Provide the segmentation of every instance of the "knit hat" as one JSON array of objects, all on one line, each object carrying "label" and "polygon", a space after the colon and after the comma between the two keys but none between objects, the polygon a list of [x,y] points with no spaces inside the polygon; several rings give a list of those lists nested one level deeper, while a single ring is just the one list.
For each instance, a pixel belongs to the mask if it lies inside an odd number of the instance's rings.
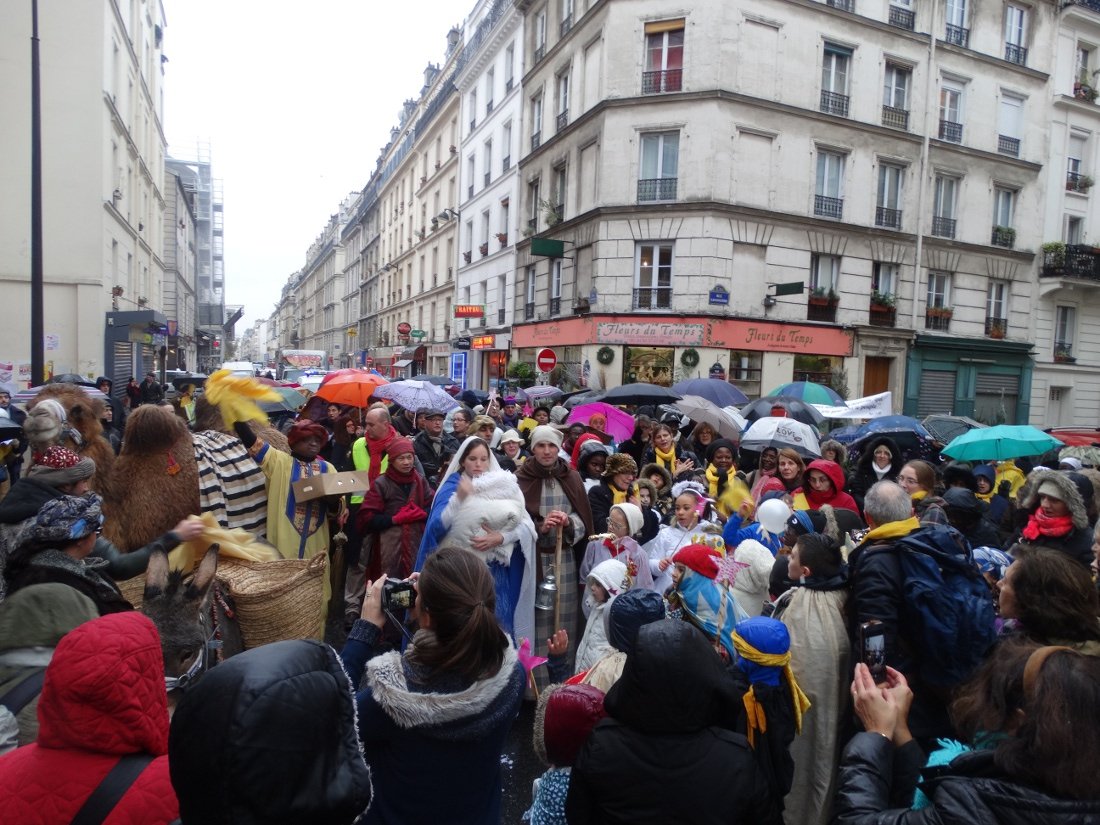
[{"label": "knit hat", "polygon": [[721,554],[716,548],[701,544],[692,544],[684,547],[677,551],[673,557],[674,562],[683,564],[688,568],[710,579],[715,579],[718,570],[717,561]]},{"label": "knit hat", "polygon": [[608,640],[615,649],[628,654],[632,654],[639,627],[665,619],[665,602],[661,595],[654,591],[643,588],[637,588],[624,593],[613,601],[609,610],[607,621]]},{"label": "knit hat", "polygon": [[559,405],[556,405],[550,409],[550,419],[552,423],[557,424],[564,423],[569,414],[569,410],[563,406]]},{"label": "knit hat", "polygon": [[64,544],[79,540],[98,530],[102,522],[101,498],[93,492],[82,496],[61,496],[48,502],[41,507],[33,523],[24,535],[22,543],[39,545]]},{"label": "knit hat", "polygon": [[550,442],[560,449],[563,442],[563,436],[560,431],[549,425],[540,425],[533,430],[530,441],[531,446],[535,447],[542,443]]},{"label": "knit hat", "polygon": [[630,582],[626,565],[617,559],[606,559],[594,567],[587,577],[587,584],[594,582],[599,584],[607,591],[609,598],[614,598],[630,589]]},{"label": "knit hat", "polygon": [[633,536],[642,530],[644,526],[644,519],[641,509],[637,506],[628,502],[616,504],[611,507],[612,512],[617,509],[622,512],[628,526],[628,531],[627,535]]},{"label": "knit hat", "polygon": [[553,685],[546,688],[540,697],[537,706],[533,734],[534,751],[544,763],[560,768],[572,766],[595,725],[607,715],[604,705],[604,693],[594,686],[585,684],[573,685]]},{"label": "knit hat", "polygon": [[642,477],[648,479],[654,474],[659,475],[665,480],[661,490],[668,492],[672,484],[672,477],[670,472],[659,464],[655,462],[643,466],[641,473]]},{"label": "knit hat", "polygon": [[1072,470],[1074,471],[1082,469],[1083,465],[1079,459],[1072,456],[1067,456],[1059,459],[1059,470]]},{"label": "knit hat", "polygon": [[609,479],[616,475],[623,473],[629,473],[636,476],[638,468],[636,462],[630,455],[622,453],[614,453],[608,457],[602,478]]},{"label": "knit hat", "polygon": [[413,445],[407,438],[395,438],[386,449],[386,456],[391,460],[400,455],[407,454],[414,454],[415,452]]},{"label": "knit hat", "polygon": [[981,505],[974,492],[964,487],[954,487],[945,491],[943,497],[946,509],[978,514],[981,514]]},{"label": "knit hat", "polygon": [[1038,488],[1037,495],[1046,495],[1059,500],[1064,500],[1065,496],[1065,490],[1050,480],[1044,480]]},{"label": "knit hat", "polygon": [[521,444],[523,443],[523,439],[515,429],[510,429],[501,437],[499,444],[502,445],[505,443],[516,443]]},{"label": "knit hat", "polygon": [[321,440],[322,444],[328,439],[328,432],[323,426],[314,422],[309,419],[300,419],[291,428],[287,434],[287,440],[290,447],[295,446],[298,442],[302,441],[311,436],[315,436]]},{"label": "knit hat", "polygon": [[714,455],[718,449],[725,448],[730,450],[732,457],[736,460],[738,448],[731,440],[723,438],[717,438],[707,447],[705,456],[708,464],[713,463]]},{"label": "knit hat", "polygon": [[55,445],[43,452],[34,456],[34,463],[26,475],[53,487],[68,485],[92,477],[96,469],[94,460],[88,457],[83,457],[66,448]]},{"label": "knit hat", "polygon": [[469,432],[476,433],[484,427],[489,427],[496,428],[496,421],[487,415],[476,415],[472,421],[469,428]]}]

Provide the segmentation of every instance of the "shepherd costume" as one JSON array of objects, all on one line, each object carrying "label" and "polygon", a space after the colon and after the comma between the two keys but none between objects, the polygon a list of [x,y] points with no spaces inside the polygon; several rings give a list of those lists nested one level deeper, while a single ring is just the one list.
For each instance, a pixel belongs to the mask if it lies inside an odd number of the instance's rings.
[{"label": "shepherd costume", "polygon": [[377,478],[366,494],[357,515],[357,526],[369,548],[369,560],[368,577],[373,581],[382,575],[403,580],[411,574],[432,501],[432,493],[427,481],[414,466],[408,474],[399,473],[391,461],[399,455],[415,453],[412,443],[405,439],[396,439],[387,450],[387,458],[391,460],[384,474]]}]

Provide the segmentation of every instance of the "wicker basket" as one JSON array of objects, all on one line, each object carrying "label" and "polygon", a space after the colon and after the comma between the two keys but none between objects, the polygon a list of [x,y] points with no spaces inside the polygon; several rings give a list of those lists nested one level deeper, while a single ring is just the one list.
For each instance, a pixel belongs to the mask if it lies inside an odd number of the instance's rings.
[{"label": "wicker basket", "polygon": [[130,579],[115,582],[123,596],[136,610],[140,611],[143,603],[143,593],[145,586],[145,581],[146,577],[144,573]]},{"label": "wicker basket", "polygon": [[283,559],[259,562],[230,558],[220,559],[216,577],[227,587],[235,609],[245,648],[250,649],[275,641],[291,639],[321,638],[322,626],[321,618],[324,576],[326,572],[327,553],[319,553],[309,560]]}]

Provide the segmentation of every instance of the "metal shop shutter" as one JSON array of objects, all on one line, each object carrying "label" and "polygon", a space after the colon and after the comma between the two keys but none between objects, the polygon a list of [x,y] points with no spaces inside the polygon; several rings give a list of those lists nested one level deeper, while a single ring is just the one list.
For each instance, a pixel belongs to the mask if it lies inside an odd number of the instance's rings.
[{"label": "metal shop shutter", "polygon": [[943,370],[925,370],[921,372],[920,387],[920,396],[918,400],[917,417],[922,418],[927,415],[938,414],[952,414],[955,400],[956,372]]},{"label": "metal shop shutter", "polygon": [[124,394],[129,378],[133,375],[132,352],[132,343],[116,341],[113,347],[113,357],[112,372],[113,388],[112,395],[119,397]]}]

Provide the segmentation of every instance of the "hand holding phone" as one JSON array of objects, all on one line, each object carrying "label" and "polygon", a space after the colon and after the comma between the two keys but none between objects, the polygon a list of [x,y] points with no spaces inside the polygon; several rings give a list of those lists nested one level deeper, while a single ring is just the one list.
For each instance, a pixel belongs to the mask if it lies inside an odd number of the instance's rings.
[{"label": "hand holding phone", "polygon": [[861,660],[868,668],[875,684],[881,684],[887,681],[885,642],[885,627],[879,620],[871,620],[860,625],[860,640]]}]

